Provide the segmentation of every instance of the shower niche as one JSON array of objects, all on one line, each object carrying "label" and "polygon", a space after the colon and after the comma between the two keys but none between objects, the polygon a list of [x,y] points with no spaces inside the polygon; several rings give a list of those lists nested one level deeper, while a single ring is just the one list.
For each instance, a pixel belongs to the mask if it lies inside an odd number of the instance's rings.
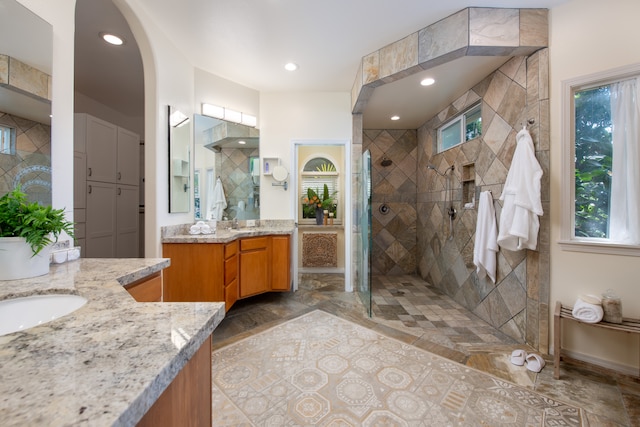
[{"label": "shower niche", "polygon": [[461,185],[462,183],[462,198],[463,206],[467,209],[475,209],[475,202],[476,198],[475,194],[476,190],[475,175],[475,164],[473,163],[462,164]]}]

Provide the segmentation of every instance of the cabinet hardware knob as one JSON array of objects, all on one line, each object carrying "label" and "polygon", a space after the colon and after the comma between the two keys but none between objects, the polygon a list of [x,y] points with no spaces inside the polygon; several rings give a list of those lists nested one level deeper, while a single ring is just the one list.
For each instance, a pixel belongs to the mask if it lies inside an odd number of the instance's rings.
[{"label": "cabinet hardware knob", "polygon": [[90,166],[88,169],[88,176],[92,176],[92,169]]},{"label": "cabinet hardware knob", "polygon": [[120,189],[119,187],[118,190],[117,194],[120,195],[121,195],[122,191],[121,187]]},{"label": "cabinet hardware knob", "polygon": [[92,185],[89,185],[88,188],[88,193],[91,194],[92,192]]},{"label": "cabinet hardware knob", "polygon": [[121,176],[122,176],[121,172],[118,172],[117,177],[118,180],[121,180]]}]

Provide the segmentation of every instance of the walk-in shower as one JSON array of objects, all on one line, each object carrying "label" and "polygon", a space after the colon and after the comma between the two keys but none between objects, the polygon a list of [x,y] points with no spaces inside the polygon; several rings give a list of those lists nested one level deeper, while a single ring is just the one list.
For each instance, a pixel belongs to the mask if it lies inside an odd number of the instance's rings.
[{"label": "walk-in shower", "polygon": [[448,201],[449,206],[446,210],[446,212],[449,217],[449,240],[453,240],[454,234],[453,221],[455,220],[457,212],[453,205],[453,185],[451,181],[451,176],[455,169],[455,165],[453,164],[447,168],[446,168],[444,172],[440,172],[437,167],[432,164],[428,164],[426,169],[430,169],[436,172],[439,176],[444,177],[446,181],[445,196],[445,200],[444,202],[446,207]]}]

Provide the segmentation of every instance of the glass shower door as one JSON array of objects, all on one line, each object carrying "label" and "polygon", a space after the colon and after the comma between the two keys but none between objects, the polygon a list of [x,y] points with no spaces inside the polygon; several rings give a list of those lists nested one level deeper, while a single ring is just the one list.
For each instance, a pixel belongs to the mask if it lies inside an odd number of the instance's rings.
[{"label": "glass shower door", "polygon": [[357,193],[357,232],[359,235],[356,260],[357,288],[357,292],[368,313],[370,318],[372,314],[371,283],[371,261],[370,257],[371,241],[371,157],[368,149],[363,154],[361,160],[360,169],[357,182],[358,186]]}]

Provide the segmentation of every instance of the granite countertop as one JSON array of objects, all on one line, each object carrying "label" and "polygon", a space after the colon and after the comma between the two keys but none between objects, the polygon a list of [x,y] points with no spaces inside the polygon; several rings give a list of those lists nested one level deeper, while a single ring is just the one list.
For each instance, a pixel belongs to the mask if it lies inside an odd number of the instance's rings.
[{"label": "granite countertop", "polygon": [[162,243],[227,243],[240,238],[270,235],[291,235],[294,231],[295,226],[293,221],[282,220],[255,227],[242,227],[236,230],[230,228],[226,225],[220,225],[216,227],[215,233],[207,234],[198,234],[192,235],[188,233],[188,225],[168,227],[164,228],[162,234]]},{"label": "granite countertop", "polygon": [[63,293],[78,294],[88,299],[87,304],[71,314],[46,324],[0,337],[0,423],[4,426],[60,426],[64,425],[129,426],[137,423],[224,317],[224,303],[140,303],[135,301],[123,286],[161,270],[169,265],[169,259],[82,259],[52,266],[49,274],[34,278],[0,282],[0,300],[36,294]]}]

